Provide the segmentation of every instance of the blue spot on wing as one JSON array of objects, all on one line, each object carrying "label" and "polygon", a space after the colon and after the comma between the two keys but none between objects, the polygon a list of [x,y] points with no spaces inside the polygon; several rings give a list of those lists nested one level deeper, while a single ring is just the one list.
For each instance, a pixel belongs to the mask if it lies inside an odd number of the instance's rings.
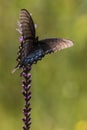
[{"label": "blue spot on wing", "polygon": [[36,63],[37,61],[42,59],[43,56],[44,58],[44,53],[42,49],[40,48],[36,50],[35,50],[26,57],[23,63],[24,66],[26,66],[30,64]]}]

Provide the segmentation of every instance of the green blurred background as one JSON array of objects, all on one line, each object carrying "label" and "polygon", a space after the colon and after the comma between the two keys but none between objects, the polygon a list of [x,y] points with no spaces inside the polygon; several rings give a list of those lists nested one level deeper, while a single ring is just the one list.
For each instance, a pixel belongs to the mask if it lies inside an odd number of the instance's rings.
[{"label": "green blurred background", "polygon": [[87,130],[87,0],[28,0],[0,0],[0,130],[22,130],[22,126],[23,124],[21,120],[23,116],[22,109],[24,105],[24,101],[21,92],[21,82],[20,71],[18,71],[14,74],[11,74],[11,70],[13,69],[16,64],[16,60],[19,43],[19,35],[16,31],[17,25],[17,21],[19,18],[19,13],[21,8],[25,8],[29,10],[32,14],[34,21],[37,25],[37,35],[39,35],[40,39],[50,37],[61,37],[73,40],[74,46],[68,49],[63,50],[54,54],[46,56],[43,60],[37,63],[39,64],[33,65],[32,74],[32,89],[31,87],[32,94],[32,98],[31,102],[32,110],[31,115],[32,119],[32,123],[31,130]]}]

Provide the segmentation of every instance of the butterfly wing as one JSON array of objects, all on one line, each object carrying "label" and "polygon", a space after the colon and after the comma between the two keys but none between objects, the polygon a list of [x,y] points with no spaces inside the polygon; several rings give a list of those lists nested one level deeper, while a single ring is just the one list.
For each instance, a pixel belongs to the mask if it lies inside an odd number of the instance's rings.
[{"label": "butterfly wing", "polygon": [[20,22],[22,34],[23,40],[23,48],[22,53],[25,53],[21,55],[24,55],[24,58],[28,55],[33,45],[33,44],[35,37],[35,29],[33,21],[31,16],[27,10],[26,9],[22,9],[20,13]]},{"label": "butterfly wing", "polygon": [[22,32],[22,33],[24,40],[31,38],[35,38],[35,28],[32,18],[30,14],[26,9],[22,9],[20,13],[20,21]]},{"label": "butterfly wing", "polygon": [[73,45],[73,42],[69,40],[61,38],[49,38],[51,39],[47,39],[41,40],[39,41],[41,46],[42,47],[45,54],[51,53],[52,52],[56,52],[63,49],[70,47]]},{"label": "butterfly wing", "polygon": [[43,56],[44,58],[44,53],[43,49],[39,46],[34,50],[32,51],[34,52],[32,52],[24,59],[23,64],[25,66],[30,65],[36,63],[37,63],[37,61],[42,59]]},{"label": "butterfly wing", "polygon": [[34,24],[32,18],[30,14],[26,9],[22,9],[20,13],[20,21],[19,26],[20,30],[19,30],[21,34],[20,41],[21,44],[20,45],[18,54],[18,58],[17,59],[18,63],[17,67],[20,66],[22,66],[22,63],[24,60],[29,54],[32,50],[33,44],[35,40],[35,29]]},{"label": "butterfly wing", "polygon": [[73,42],[72,41],[60,38],[51,38],[53,39],[48,39],[40,40],[38,43],[38,45],[36,49],[31,53],[26,57],[28,58],[25,58],[24,63],[23,62],[24,66],[25,66],[29,64],[32,64],[37,62],[37,61],[42,59],[42,57],[43,57],[47,54],[58,51],[62,49],[64,49],[72,46],[73,44]]}]

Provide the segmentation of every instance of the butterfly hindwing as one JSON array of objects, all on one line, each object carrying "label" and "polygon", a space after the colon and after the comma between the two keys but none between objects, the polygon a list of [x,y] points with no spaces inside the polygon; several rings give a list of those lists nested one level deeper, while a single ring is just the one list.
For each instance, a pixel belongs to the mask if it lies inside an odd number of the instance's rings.
[{"label": "butterfly hindwing", "polygon": [[44,58],[44,54],[45,54],[42,48],[40,47],[37,48],[37,49],[30,53],[27,57],[27,58],[24,59],[23,64],[25,66],[29,65],[30,64],[37,63],[37,61],[42,59],[43,56]]}]

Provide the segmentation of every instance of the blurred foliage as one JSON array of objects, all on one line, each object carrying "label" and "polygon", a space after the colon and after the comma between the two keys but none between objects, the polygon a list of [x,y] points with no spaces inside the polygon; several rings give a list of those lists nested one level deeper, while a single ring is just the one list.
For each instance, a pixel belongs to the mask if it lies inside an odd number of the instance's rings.
[{"label": "blurred foliage", "polygon": [[87,81],[87,59],[86,61],[87,53],[87,27],[86,29],[87,23],[87,0],[27,0],[13,0],[15,1],[9,0],[0,0],[0,130],[21,130],[22,123],[21,119],[23,116],[22,109],[24,102],[21,92],[21,84],[20,71],[18,71],[12,76],[11,71],[16,64],[15,60],[17,56],[17,52],[19,44],[19,35],[16,31],[17,25],[16,23],[19,17],[19,12],[21,8],[25,8],[32,12],[33,16],[32,16],[35,22],[38,26],[37,30],[37,34],[40,38],[53,37],[62,37],[73,40],[74,44],[73,48],[66,49],[57,53],[50,55],[46,56],[43,60],[39,62],[35,65],[33,65],[32,74],[32,89],[31,87],[32,94],[32,98],[31,102],[32,108],[32,125],[31,130],[87,130],[87,85],[86,87]]}]

